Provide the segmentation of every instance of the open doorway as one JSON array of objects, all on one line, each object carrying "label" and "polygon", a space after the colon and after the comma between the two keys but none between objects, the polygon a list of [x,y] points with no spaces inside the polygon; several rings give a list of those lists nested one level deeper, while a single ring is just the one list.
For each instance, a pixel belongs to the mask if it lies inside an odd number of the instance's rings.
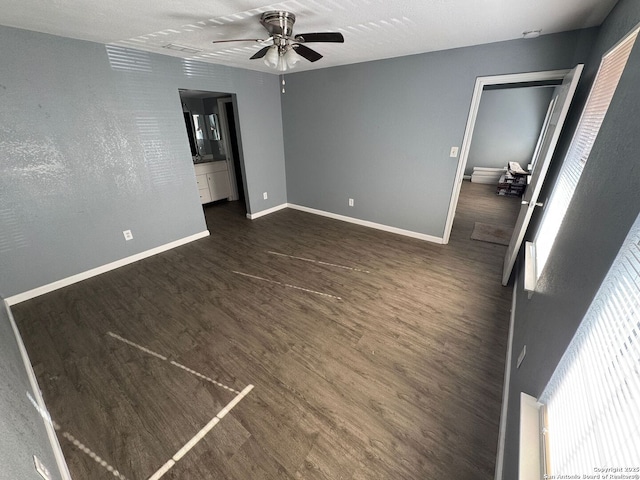
[{"label": "open doorway", "polygon": [[246,184],[243,165],[241,140],[235,95],[228,93],[194,90],[178,90],[185,120],[186,136],[190,146],[201,203],[207,209],[216,208],[223,204],[234,202],[234,210],[245,216],[247,211],[245,189]]},{"label": "open doorway", "polygon": [[483,93],[496,88],[519,88],[528,86],[537,87],[544,85],[557,85],[564,81],[566,76],[571,74],[572,70],[547,71],[479,77],[476,80],[462,145],[458,162],[457,171],[455,179],[443,236],[443,243],[448,243],[459,200],[460,190],[463,182],[471,145],[474,134]]},{"label": "open doorway", "polygon": [[443,237],[444,243],[448,243],[459,198],[465,169],[469,154],[483,91],[489,86],[517,87],[534,86],[538,87],[549,83],[555,85],[551,105],[548,109],[546,118],[532,160],[533,168],[530,173],[529,185],[525,189],[519,213],[508,246],[503,267],[503,285],[506,285],[508,280],[534,208],[539,205],[537,201],[556,145],[584,65],[580,64],[570,70],[535,72],[477,78],[474,90],[451,199]]},{"label": "open doorway", "polygon": [[475,169],[477,178],[472,179],[480,184],[483,175],[477,175],[479,168],[505,169],[507,162],[516,162],[526,169],[534,154],[553,95],[554,85],[516,86],[486,86],[483,90],[473,136],[470,147],[465,169],[465,179],[471,179]]},{"label": "open doorway", "polygon": [[[472,139],[470,144],[454,222],[455,236],[508,245],[512,235],[520,207],[520,199],[526,188],[529,176],[521,173],[528,172],[540,143],[540,137],[554,97],[555,85],[543,84],[490,85],[483,88]],[[519,173],[512,172],[519,167]]]}]

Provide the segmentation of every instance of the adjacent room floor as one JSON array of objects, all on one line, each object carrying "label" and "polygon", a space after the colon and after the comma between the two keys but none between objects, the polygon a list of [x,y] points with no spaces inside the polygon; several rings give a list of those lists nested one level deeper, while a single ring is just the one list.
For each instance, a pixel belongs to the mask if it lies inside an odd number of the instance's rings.
[{"label": "adjacent room floor", "polygon": [[12,307],[74,479],[395,479],[492,479],[494,470],[511,295],[511,289],[499,285],[505,246],[469,240],[474,221],[514,224],[520,201],[495,196],[493,186],[464,183],[450,244],[438,245],[287,209],[252,221],[244,218],[238,205],[224,204],[204,208],[212,236]]}]

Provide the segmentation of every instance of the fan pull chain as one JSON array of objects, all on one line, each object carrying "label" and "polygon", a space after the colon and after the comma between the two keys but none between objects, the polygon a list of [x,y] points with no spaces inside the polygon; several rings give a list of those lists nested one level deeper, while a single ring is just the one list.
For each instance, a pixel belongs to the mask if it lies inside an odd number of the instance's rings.
[{"label": "fan pull chain", "polygon": [[281,87],[282,85],[281,91],[283,95],[285,92],[285,80],[284,75],[281,75]]}]

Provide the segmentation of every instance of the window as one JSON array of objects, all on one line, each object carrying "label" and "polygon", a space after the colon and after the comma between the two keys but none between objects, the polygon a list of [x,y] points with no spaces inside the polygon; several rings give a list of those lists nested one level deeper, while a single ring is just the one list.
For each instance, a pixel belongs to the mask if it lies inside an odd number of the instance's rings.
[{"label": "window", "polygon": [[535,277],[539,279],[546,263],[557,234],[575,190],[615,91],[638,33],[638,28],[626,37],[615,47],[603,57],[601,64],[559,174],[556,183],[549,199],[537,233],[534,241],[535,249]]},{"label": "window", "polygon": [[[540,399],[546,405],[548,468],[548,475],[577,475],[581,478],[598,478],[582,476],[613,473],[629,475],[607,478],[638,478],[640,465],[640,216],[638,216],[574,337]],[[599,472],[600,468],[630,468],[636,470]]]}]

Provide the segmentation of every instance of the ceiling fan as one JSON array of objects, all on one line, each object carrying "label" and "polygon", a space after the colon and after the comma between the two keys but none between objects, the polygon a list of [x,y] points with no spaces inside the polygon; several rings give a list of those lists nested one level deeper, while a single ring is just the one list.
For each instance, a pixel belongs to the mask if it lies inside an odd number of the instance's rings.
[{"label": "ceiling fan", "polygon": [[241,41],[252,41],[261,43],[272,41],[273,45],[266,45],[249,58],[256,59],[264,58],[264,63],[282,72],[292,68],[299,62],[301,57],[313,63],[324,56],[304,44],[317,42],[328,43],[344,43],[344,36],[338,32],[308,33],[293,35],[293,27],[296,18],[294,14],[286,11],[270,11],[262,13],[260,22],[271,36],[265,39],[238,39],[214,41],[213,43],[221,43]]}]

